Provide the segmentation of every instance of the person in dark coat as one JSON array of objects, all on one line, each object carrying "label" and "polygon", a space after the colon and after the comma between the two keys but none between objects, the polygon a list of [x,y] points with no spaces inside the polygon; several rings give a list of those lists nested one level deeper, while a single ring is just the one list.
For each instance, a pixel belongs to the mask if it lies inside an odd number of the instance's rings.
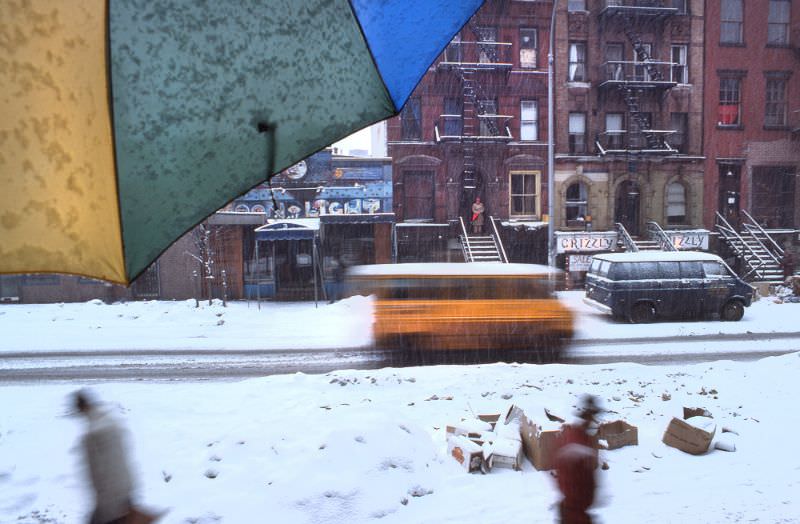
[{"label": "person in dark coat", "polygon": [[564,424],[555,457],[558,486],[562,496],[559,506],[560,524],[591,524],[592,520],[588,511],[594,502],[596,487],[595,471],[598,465],[598,456],[595,439],[589,432],[599,410],[595,397],[586,394],[582,399],[578,423]]}]

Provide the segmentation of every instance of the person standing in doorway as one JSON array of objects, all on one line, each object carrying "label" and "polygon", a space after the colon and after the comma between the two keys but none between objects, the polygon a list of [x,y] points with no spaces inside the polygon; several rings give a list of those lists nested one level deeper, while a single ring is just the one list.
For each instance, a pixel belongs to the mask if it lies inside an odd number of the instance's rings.
[{"label": "person standing in doorway", "polygon": [[485,209],[484,205],[481,201],[480,197],[476,197],[475,201],[472,205],[472,215],[471,220],[473,232],[475,234],[482,234],[482,232],[484,221],[484,213]]}]

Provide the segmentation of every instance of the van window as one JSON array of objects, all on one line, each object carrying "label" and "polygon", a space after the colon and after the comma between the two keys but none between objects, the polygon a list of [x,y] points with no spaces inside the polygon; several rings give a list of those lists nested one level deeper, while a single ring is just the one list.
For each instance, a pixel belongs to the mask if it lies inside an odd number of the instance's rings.
[{"label": "van window", "polygon": [[697,261],[693,261],[689,262],[679,262],[680,271],[680,275],[682,279],[702,279],[704,275],[702,266],[701,262]]},{"label": "van window", "polygon": [[658,266],[659,274],[660,279],[676,279],[680,278],[680,275],[678,263],[674,262],[657,262]]},{"label": "van window", "polygon": [[638,272],[638,279],[640,280],[659,279],[659,272],[658,267],[656,262],[644,262],[636,264]]},{"label": "van window", "polygon": [[589,271],[591,273],[598,274],[601,263],[601,260],[597,259],[592,259],[592,260]]},{"label": "van window", "polygon": [[622,280],[632,280],[631,269],[633,264],[629,262],[621,262],[613,265],[610,276],[611,279],[619,281]]},{"label": "van window", "polygon": [[609,261],[603,260],[602,259],[601,264],[598,273],[599,276],[606,277],[608,276],[609,270],[611,264]]},{"label": "van window", "polygon": [[706,277],[713,278],[721,278],[727,275],[724,267],[718,262],[711,261],[707,261],[702,263],[704,272]]}]

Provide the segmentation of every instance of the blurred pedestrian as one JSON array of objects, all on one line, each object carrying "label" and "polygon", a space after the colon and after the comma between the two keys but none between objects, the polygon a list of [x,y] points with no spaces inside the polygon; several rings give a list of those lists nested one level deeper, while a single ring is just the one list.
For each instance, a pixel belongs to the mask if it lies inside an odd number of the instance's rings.
[{"label": "blurred pedestrian", "polygon": [[594,396],[584,395],[581,400],[578,412],[578,420],[569,424],[564,424],[555,457],[558,486],[562,496],[559,506],[560,524],[591,524],[592,520],[588,511],[594,502],[596,487],[595,471],[598,465],[598,457],[595,438],[591,431],[595,421],[595,417],[599,410],[598,401]]},{"label": "blurred pedestrian", "polygon": [[155,518],[131,507],[134,484],[127,451],[127,432],[106,406],[99,404],[91,393],[85,390],[79,390],[73,394],[73,401],[79,415],[83,416],[87,423],[87,428],[81,442],[81,446],[94,494],[94,508],[89,524],[125,524],[129,522],[145,523],[152,522]]},{"label": "blurred pedestrian", "polygon": [[484,222],[484,216],[485,206],[481,201],[480,197],[476,197],[475,201],[472,205],[472,215],[471,220],[473,232],[475,234],[481,234]]}]

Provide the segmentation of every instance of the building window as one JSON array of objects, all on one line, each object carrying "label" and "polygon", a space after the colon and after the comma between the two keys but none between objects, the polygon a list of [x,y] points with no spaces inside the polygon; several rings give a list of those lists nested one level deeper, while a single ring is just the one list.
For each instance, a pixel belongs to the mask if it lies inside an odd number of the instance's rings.
[{"label": "building window", "polygon": [[445,62],[449,62],[458,63],[462,62],[462,49],[461,38],[460,34],[456,34],[448,45],[445,50]]},{"label": "building window", "polygon": [[575,112],[569,114],[569,151],[571,155],[584,154],[586,151],[585,137],[586,131],[586,114],[584,113]]},{"label": "building window", "polygon": [[444,102],[444,113],[443,117],[444,123],[444,136],[461,136],[463,128],[462,109],[462,99],[459,97],[445,97]]},{"label": "building window", "polygon": [[726,78],[724,77],[720,79],[720,89],[718,115],[718,126],[741,126],[741,109],[740,88],[741,78]]},{"label": "building window", "polygon": [[687,0],[671,0],[671,5],[672,7],[677,9],[678,10],[678,14],[687,14]]},{"label": "building window", "polygon": [[676,82],[680,84],[685,84],[689,83],[688,76],[687,57],[688,45],[673,45],[671,48],[671,61],[673,64],[671,69],[672,81]]},{"label": "building window", "polygon": [[743,36],[743,0],[721,0],[721,16],[720,43],[727,44],[739,44],[743,43],[742,34]]},{"label": "building window", "polygon": [[405,141],[417,141],[422,140],[421,115],[421,100],[417,97],[409,98],[401,112],[401,139]]},{"label": "building window", "polygon": [[498,31],[496,27],[481,26],[477,28],[479,53],[479,63],[495,63],[499,62],[498,57],[498,47],[496,44]]},{"label": "building window", "polygon": [[768,33],[767,44],[783,46],[789,43],[790,4],[790,0],[770,0],[769,4],[768,25]]},{"label": "building window", "polygon": [[529,28],[520,28],[520,67],[525,68],[537,68],[537,30]]},{"label": "building window", "polygon": [[[652,43],[640,43],[640,49],[633,48],[633,61],[638,64],[642,64],[651,59],[652,55]],[[651,81],[650,74],[647,65],[634,65],[634,79],[637,81]]]},{"label": "building window", "polygon": [[538,140],[538,102],[534,100],[523,100],[521,103],[521,107],[520,111],[521,115],[520,120],[520,140],[527,141],[533,141]]},{"label": "building window", "polygon": [[585,220],[588,214],[588,191],[585,183],[577,182],[567,186],[565,202],[566,217],[566,221]]},{"label": "building window", "polygon": [[674,182],[667,185],[666,192],[666,214],[667,224],[671,225],[686,224],[686,191],[682,183]]},{"label": "building window", "polygon": [[539,216],[539,188],[541,172],[537,171],[515,172],[513,170],[510,174],[510,216],[526,216],[526,217]]},{"label": "building window", "polygon": [[624,57],[624,45],[621,43],[607,43],[605,49],[606,71],[606,80],[622,81],[625,80],[625,74],[623,61]]},{"label": "building window", "polygon": [[568,81],[586,81],[586,42],[570,42],[569,48]]},{"label": "building window", "polygon": [[686,153],[688,141],[687,135],[688,127],[688,113],[682,112],[673,112],[670,116],[670,130],[675,131],[667,137],[667,142],[681,153]]},{"label": "building window", "polygon": [[787,106],[786,99],[786,80],[783,78],[767,78],[766,83],[766,89],[765,126],[786,126],[786,121]]},{"label": "building window", "polygon": [[623,149],[623,138],[625,133],[623,126],[623,113],[607,113],[605,120],[605,127],[607,139],[606,142],[606,147],[609,149]]},{"label": "building window", "polygon": [[568,0],[568,11],[572,12],[573,11],[586,11],[586,0]]},{"label": "building window", "polygon": [[497,127],[497,99],[484,99],[478,101],[479,108],[480,136],[496,136],[500,133]]}]

